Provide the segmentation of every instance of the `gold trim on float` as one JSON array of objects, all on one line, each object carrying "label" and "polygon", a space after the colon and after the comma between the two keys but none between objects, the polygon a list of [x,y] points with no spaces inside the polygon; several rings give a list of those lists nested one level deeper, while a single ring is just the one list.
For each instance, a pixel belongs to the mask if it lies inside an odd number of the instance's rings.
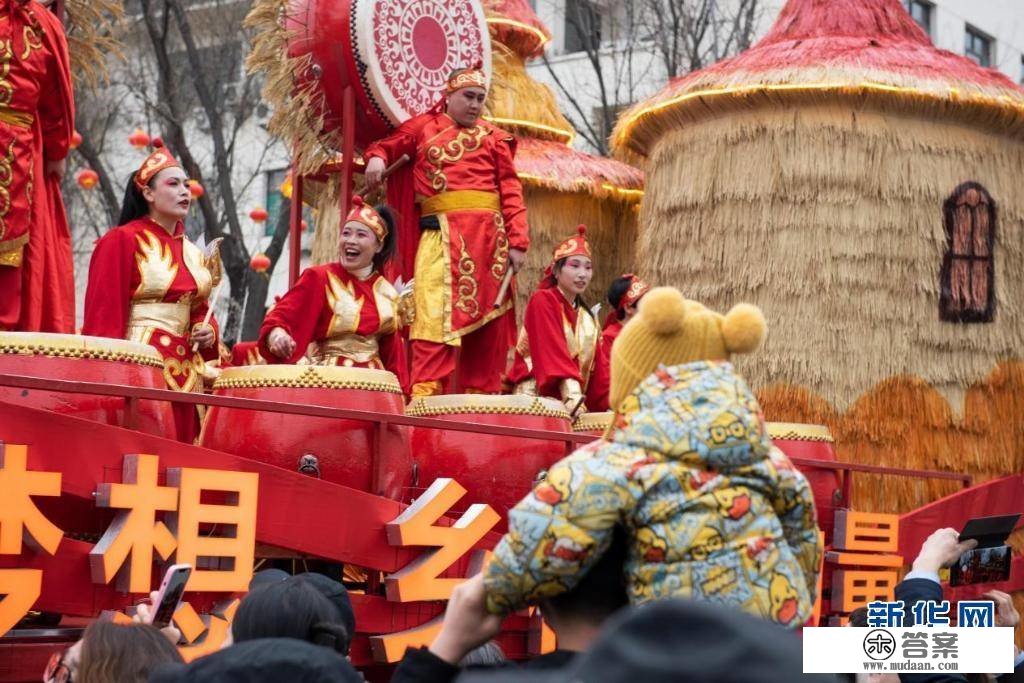
[{"label": "gold trim on float", "polygon": [[368,390],[402,394],[401,387],[395,375],[387,370],[335,366],[292,365],[266,365],[233,367],[224,369],[214,384],[214,389],[278,387]]},{"label": "gold trim on float", "polygon": [[821,425],[793,423],[768,422],[767,429],[770,437],[774,439],[804,441],[813,441],[833,443],[834,440],[828,427]]},{"label": "gold trim on float", "polygon": [[118,362],[126,362],[160,368],[164,367],[163,359],[157,350],[149,345],[137,342],[111,338],[36,332],[0,332],[0,354],[42,356],[81,359],[91,359]]},{"label": "gold trim on float", "polygon": [[603,412],[590,412],[584,413],[578,416],[572,427],[574,432],[590,432],[598,430],[604,432],[613,422],[615,411],[605,411]]},{"label": "gold trim on float", "polygon": [[453,394],[419,397],[413,399],[406,407],[406,415],[424,417],[443,415],[475,414],[507,414],[530,415],[568,420],[570,416],[560,401],[545,397],[518,395]]}]

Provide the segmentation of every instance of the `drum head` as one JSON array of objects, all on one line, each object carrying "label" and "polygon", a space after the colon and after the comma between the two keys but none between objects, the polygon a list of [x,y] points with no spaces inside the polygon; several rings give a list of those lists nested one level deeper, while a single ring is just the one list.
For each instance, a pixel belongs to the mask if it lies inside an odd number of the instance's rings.
[{"label": "drum head", "polygon": [[412,116],[424,113],[440,99],[450,72],[482,61],[489,80],[491,72],[491,54],[489,33],[482,5],[478,0],[353,0],[351,14],[355,60],[364,91],[379,116],[395,127]]}]

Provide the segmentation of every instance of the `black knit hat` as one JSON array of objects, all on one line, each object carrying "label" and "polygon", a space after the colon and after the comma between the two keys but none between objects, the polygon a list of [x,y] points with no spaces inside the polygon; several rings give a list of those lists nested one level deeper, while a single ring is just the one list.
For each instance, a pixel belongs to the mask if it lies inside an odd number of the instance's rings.
[{"label": "black knit hat", "polygon": [[255,639],[234,644],[222,650],[197,659],[187,665],[169,664],[161,666],[151,673],[149,683],[277,683],[287,681],[302,681],[306,683],[361,683],[363,678],[344,657],[326,648],[291,638]]}]

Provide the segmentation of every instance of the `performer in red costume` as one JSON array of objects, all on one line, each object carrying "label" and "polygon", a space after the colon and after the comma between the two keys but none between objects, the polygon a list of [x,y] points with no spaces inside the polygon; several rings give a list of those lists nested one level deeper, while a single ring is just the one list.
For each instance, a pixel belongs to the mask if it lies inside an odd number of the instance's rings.
[{"label": "performer in red costume", "polygon": [[598,342],[594,365],[587,388],[586,403],[591,411],[609,411],[610,357],[613,343],[622,329],[624,324],[636,314],[638,302],[650,288],[648,284],[633,274],[624,274],[612,282],[605,297],[612,308],[607,318]]},{"label": "performer in red costume", "polygon": [[294,363],[303,357],[311,343],[315,344],[310,358],[315,364],[384,369],[391,371],[398,377],[403,387],[407,386],[404,344],[399,333],[402,323],[403,306],[399,294],[391,283],[381,275],[381,270],[394,253],[396,240],[394,220],[389,208],[364,205],[360,197],[354,197],[354,205],[340,231],[341,261],[308,268],[266,316],[259,335],[259,351],[270,363]]},{"label": "performer in red costume", "polygon": [[74,123],[74,105],[68,54],[63,29],[57,18],[42,5],[32,0],[1,0],[0,5],[0,330],[44,331],[66,333],[74,332],[75,302],[71,239],[60,191]]},{"label": "performer in red costume", "polygon": [[531,296],[524,315],[524,323],[515,348],[515,356],[507,378],[516,393],[552,397],[562,400],[572,415],[586,411],[583,401],[584,393],[593,364],[598,334],[597,322],[581,298],[592,278],[591,249],[585,237],[585,226],[579,225],[577,234],[558,245],[537,291]]},{"label": "performer in red costume", "polygon": [[[154,346],[164,358],[164,375],[170,390],[202,392],[202,375],[206,361],[218,359],[218,327],[213,317],[204,325],[209,295],[221,278],[219,252],[208,255],[185,237],[183,221],[191,204],[188,176],[169,152],[162,147],[155,150],[129,180],[118,226],[97,240],[90,265],[82,334],[134,340]],[[179,441],[192,442],[200,431],[196,407],[178,403],[174,407]]]},{"label": "performer in red costume", "polygon": [[[522,189],[513,164],[515,137],[479,119],[487,92],[485,75],[480,67],[457,71],[448,80],[445,99],[432,111],[409,120],[392,135],[366,148],[368,189],[379,187],[385,167],[407,154],[413,163],[389,177],[389,196],[403,217],[399,240],[407,254],[417,245],[413,270],[415,315],[411,330],[413,397],[442,393],[459,357],[459,382],[466,392],[499,393],[500,379],[514,334],[514,293],[511,287],[496,307],[496,299],[509,266],[516,272],[524,262],[529,239]],[[417,209],[402,204],[411,201],[414,192]],[[403,262],[403,274],[408,276],[410,263]]]}]

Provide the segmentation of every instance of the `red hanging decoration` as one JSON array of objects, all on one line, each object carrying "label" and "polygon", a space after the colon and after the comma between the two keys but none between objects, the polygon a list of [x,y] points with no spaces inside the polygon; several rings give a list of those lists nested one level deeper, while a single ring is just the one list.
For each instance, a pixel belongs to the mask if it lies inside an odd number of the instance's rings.
[{"label": "red hanging decoration", "polygon": [[84,168],[76,173],[75,178],[78,185],[83,189],[90,190],[98,184],[99,176],[97,172],[89,168]]},{"label": "red hanging decoration", "polygon": [[148,146],[151,140],[150,136],[140,128],[136,128],[128,138],[129,143],[136,149],[142,149]]},{"label": "red hanging decoration", "polygon": [[69,146],[70,149],[76,149],[80,146],[83,141],[83,139],[79,132],[76,129],[72,134]]},{"label": "red hanging decoration", "polygon": [[189,191],[192,198],[197,200],[205,195],[205,189],[198,181],[194,180],[190,180],[189,185]]},{"label": "red hanging decoration", "polygon": [[250,210],[249,216],[254,222],[261,223],[266,221],[269,216],[268,212],[262,207],[258,207]]},{"label": "red hanging decoration", "polygon": [[271,262],[269,258],[264,253],[260,252],[252,256],[250,263],[251,269],[258,273],[264,273],[269,269]]}]

